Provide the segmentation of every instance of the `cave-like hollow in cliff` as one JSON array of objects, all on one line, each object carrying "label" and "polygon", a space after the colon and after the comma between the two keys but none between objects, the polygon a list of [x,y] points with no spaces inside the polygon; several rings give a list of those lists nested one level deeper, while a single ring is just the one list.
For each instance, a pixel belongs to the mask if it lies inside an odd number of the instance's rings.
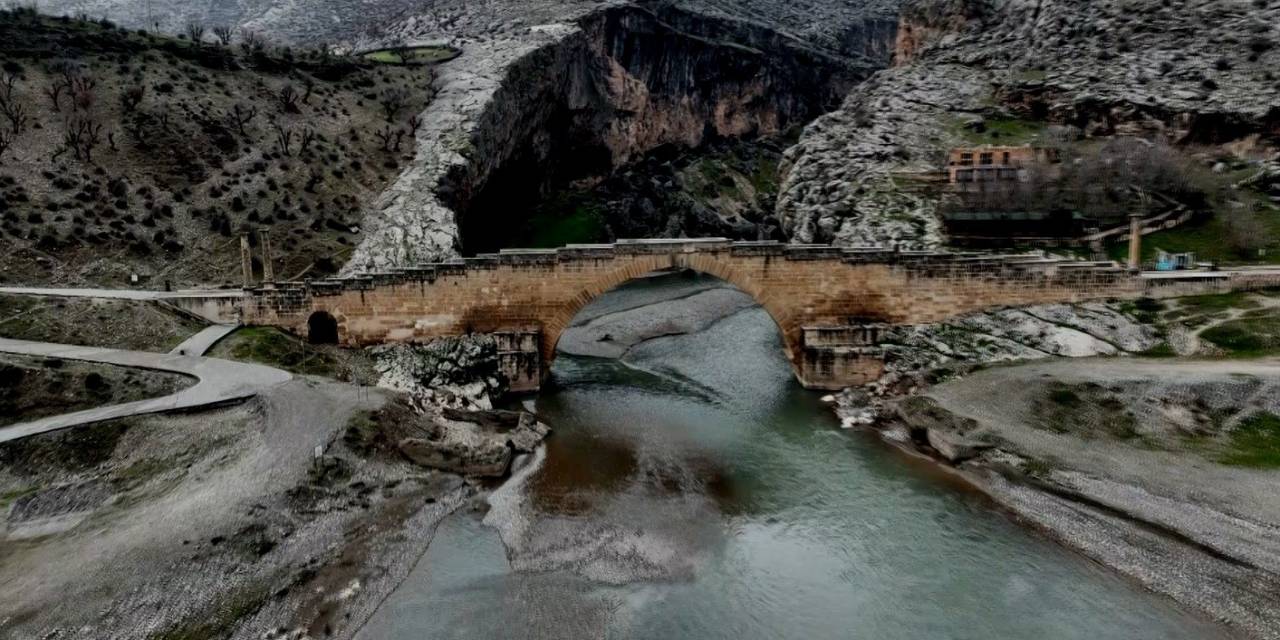
[{"label": "cave-like hollow in cliff", "polygon": [[694,149],[716,140],[747,139],[776,134],[809,122],[835,107],[853,86],[889,63],[896,21],[869,19],[849,27],[837,50],[824,49],[757,23],[714,18],[666,5],[653,9],[631,6],[606,9],[582,19],[579,31],[554,45],[543,47],[515,62],[472,134],[471,161],[443,180],[438,194],[456,213],[465,255],[496,251],[514,241],[513,231],[526,223],[534,204],[553,190],[575,182],[601,178],[656,149]]}]

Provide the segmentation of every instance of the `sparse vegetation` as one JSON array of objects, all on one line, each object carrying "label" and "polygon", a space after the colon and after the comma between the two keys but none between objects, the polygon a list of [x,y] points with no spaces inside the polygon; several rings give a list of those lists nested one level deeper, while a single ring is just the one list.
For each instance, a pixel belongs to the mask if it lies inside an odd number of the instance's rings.
[{"label": "sparse vegetation", "polygon": [[1086,438],[1108,437],[1123,440],[1131,440],[1138,436],[1136,418],[1119,395],[1099,385],[1091,383],[1071,384],[1055,381],[1047,386],[1042,400],[1035,402],[1033,426],[1057,433],[1072,434]]},{"label": "sparse vegetation", "polygon": [[0,426],[106,405],[133,401],[175,393],[195,381],[180,375],[105,365],[59,361],[56,367],[42,361],[10,355],[0,355]]},{"label": "sparse vegetation", "polygon": [[25,340],[160,352],[168,351],[204,327],[205,323],[159,303],[142,301],[9,295],[0,295],[0,336]]},{"label": "sparse vegetation", "polygon": [[1231,433],[1229,447],[1227,451],[1220,456],[1219,461],[1226,465],[1262,468],[1280,468],[1280,416],[1267,412],[1261,412],[1250,416],[1241,421]]},{"label": "sparse vegetation", "polygon": [[1280,353],[1280,314],[1271,314],[1245,317],[1225,322],[1207,329],[1201,334],[1201,338],[1224,350],[1232,357],[1260,357]]},{"label": "sparse vegetation", "polygon": [[314,345],[278,329],[266,327],[248,327],[239,330],[218,343],[208,355],[230,359],[264,364],[302,375],[313,375],[348,381],[361,381],[364,385],[372,382],[368,362],[360,351],[351,351],[328,345]]},{"label": "sparse vegetation", "polygon": [[[434,95],[430,65],[382,65],[361,58],[335,55],[323,46],[311,50],[275,47],[256,33],[193,24],[179,38],[117,28],[109,22],[47,17],[24,9],[0,12],[0,56],[8,62],[0,82],[0,245],[8,255],[0,281],[47,282],[57,279],[119,286],[135,273],[185,284],[239,283],[239,256],[235,236],[244,229],[271,228],[277,241],[275,272],[284,278],[330,275],[355,245],[362,204],[392,178],[420,125],[417,116]],[[389,143],[380,143],[376,132],[388,129]]]}]

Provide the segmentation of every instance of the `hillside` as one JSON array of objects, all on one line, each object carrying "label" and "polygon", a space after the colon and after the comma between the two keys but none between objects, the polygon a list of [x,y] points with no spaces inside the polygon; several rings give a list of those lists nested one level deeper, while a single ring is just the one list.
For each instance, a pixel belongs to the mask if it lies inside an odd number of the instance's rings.
[{"label": "hillside", "polygon": [[901,188],[893,175],[941,168],[948,147],[978,143],[1100,145],[1122,135],[1170,145],[1184,163],[1218,175],[1208,189],[1227,188],[1210,213],[1240,212],[1238,225],[1280,238],[1274,187],[1231,190],[1237,182],[1261,175],[1254,187],[1266,187],[1265,176],[1280,173],[1276,164],[1280,141],[1280,5],[1272,0],[1191,1],[971,0],[920,0],[903,8],[893,65],[850,93],[840,108],[810,124],[798,145],[791,149],[776,211],[793,240],[857,245],[897,242],[907,246],[937,246],[945,241],[936,215],[941,204],[939,196]]},{"label": "hillside", "polygon": [[[253,33],[197,33],[176,37],[122,29],[109,22],[40,16],[29,10],[0,11],[0,107],[5,127],[0,142],[0,248],[7,256],[0,268],[0,282],[124,285],[133,273],[155,285],[240,284],[239,234],[246,230],[271,230],[276,277],[320,276],[336,271],[359,238],[362,206],[396,175],[411,151],[418,112],[433,98],[431,67],[381,64],[331,55],[324,50],[277,48]],[[262,273],[255,251],[255,274]]]}]

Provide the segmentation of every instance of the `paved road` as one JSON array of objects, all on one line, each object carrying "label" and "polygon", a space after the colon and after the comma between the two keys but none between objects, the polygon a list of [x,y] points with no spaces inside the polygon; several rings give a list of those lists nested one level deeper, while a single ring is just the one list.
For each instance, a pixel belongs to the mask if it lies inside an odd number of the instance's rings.
[{"label": "paved road", "polygon": [[205,297],[217,297],[238,298],[244,295],[243,290],[229,289],[201,290],[197,289],[189,290],[165,291],[122,289],[12,287],[0,287],[0,294],[36,295],[41,296],[105,298],[135,300],[162,300],[176,298]]},{"label": "paved road", "polygon": [[169,353],[174,355],[201,356],[205,353],[216,343],[224,337],[238,329],[240,325],[230,325],[214,324],[193,335],[173,349]]},{"label": "paved road", "polygon": [[262,391],[289,381],[292,377],[289,373],[266,366],[209,358],[35,342],[0,338],[0,351],[29,356],[78,360],[161,370],[192,376],[199,380],[196,385],[169,396],[95,408],[0,428],[0,443],[68,428],[122,417],[194,408],[248,398]]}]

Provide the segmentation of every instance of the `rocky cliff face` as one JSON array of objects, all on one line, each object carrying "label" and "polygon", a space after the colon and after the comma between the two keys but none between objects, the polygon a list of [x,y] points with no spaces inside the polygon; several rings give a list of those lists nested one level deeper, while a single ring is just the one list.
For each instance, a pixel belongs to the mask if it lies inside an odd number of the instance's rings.
[{"label": "rocky cliff face", "polygon": [[[661,10],[627,7],[609,10],[582,20],[579,33],[516,63],[473,137],[476,150],[472,163],[452,173],[441,189],[458,217],[463,247],[469,252],[499,249],[489,241],[494,224],[516,224],[528,215],[528,200],[551,186],[578,179],[600,177],[660,146],[695,147],[714,139],[770,135],[811,120],[838,101],[854,83],[874,69],[832,55],[758,25],[720,21],[669,7]],[[885,22],[868,34],[886,44],[892,36],[893,24]]]},{"label": "rocky cliff face", "polygon": [[1175,0],[1160,2],[1057,0],[926,0],[907,7],[896,47],[898,64],[852,91],[840,109],[813,122],[789,156],[789,168],[779,196],[778,212],[793,240],[849,244],[894,244],[929,247],[942,241],[935,214],[936,201],[893,184],[892,173],[938,168],[943,150],[961,142],[964,121],[976,119],[1027,119],[1072,126],[1085,135],[1139,134],[1164,137],[1173,142],[1222,144],[1235,141],[1261,155],[1280,146],[1280,87],[1275,76],[1280,50],[1280,5],[1271,0],[1232,0],[1210,3]]},{"label": "rocky cliff face", "polygon": [[[710,15],[663,3],[652,8],[630,5],[611,7],[582,17],[575,25],[538,28],[545,40],[500,65],[504,74],[482,97],[481,108],[476,108],[477,91],[457,91],[470,103],[457,105],[471,114],[462,118],[433,109],[427,116],[429,130],[420,139],[418,161],[385,196],[365,223],[368,235],[348,266],[352,269],[376,268],[498,248],[486,243],[495,225],[510,225],[527,216],[531,200],[553,185],[606,175],[613,169],[661,145],[696,146],[713,139],[770,134],[806,122],[836,104],[851,86],[888,62],[896,23],[891,19],[865,17],[830,42],[834,50],[755,22]],[[449,109],[451,92],[447,84],[435,103]],[[449,82],[448,68],[440,73]]]}]

